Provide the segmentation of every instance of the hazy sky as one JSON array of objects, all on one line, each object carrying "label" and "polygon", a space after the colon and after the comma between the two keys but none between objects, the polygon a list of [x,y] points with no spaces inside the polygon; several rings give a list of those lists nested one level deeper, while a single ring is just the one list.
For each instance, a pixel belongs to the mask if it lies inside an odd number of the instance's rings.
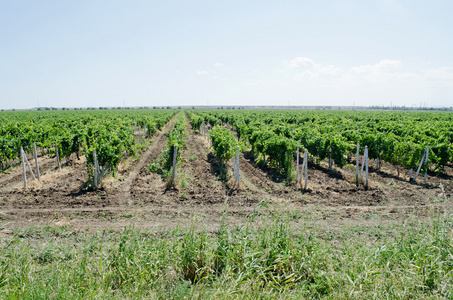
[{"label": "hazy sky", "polygon": [[404,105],[453,106],[453,1],[400,1],[396,0],[356,1],[243,1],[172,1],[25,1],[0,0],[0,108],[31,108],[39,105],[51,107],[122,106],[124,101],[126,106],[203,105],[352,105]]}]

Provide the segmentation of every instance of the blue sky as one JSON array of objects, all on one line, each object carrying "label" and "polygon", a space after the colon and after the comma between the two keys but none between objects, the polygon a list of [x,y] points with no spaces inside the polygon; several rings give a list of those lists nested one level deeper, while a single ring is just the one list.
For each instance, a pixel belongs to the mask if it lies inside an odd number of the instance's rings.
[{"label": "blue sky", "polygon": [[453,1],[400,1],[396,0],[352,1],[201,1],[0,1],[0,108],[32,108],[38,105],[52,107],[122,106],[124,102],[128,106],[213,105],[358,105],[453,106]]}]

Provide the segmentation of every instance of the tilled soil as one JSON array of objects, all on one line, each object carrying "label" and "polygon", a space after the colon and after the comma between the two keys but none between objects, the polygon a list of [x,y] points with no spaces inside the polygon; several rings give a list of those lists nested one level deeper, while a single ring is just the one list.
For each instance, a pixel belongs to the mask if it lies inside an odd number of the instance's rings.
[{"label": "tilled soil", "polygon": [[452,213],[453,169],[448,166],[443,175],[428,174],[428,184],[423,184],[423,176],[419,176],[416,183],[408,182],[407,174],[397,175],[397,168],[385,162],[378,171],[370,167],[369,188],[355,185],[355,165],[330,170],[327,162],[310,162],[308,166],[308,185],[306,191],[292,183],[288,184],[278,178],[275,172],[262,162],[256,162],[252,154],[246,150],[240,154],[241,182],[239,187],[234,186],[231,178],[232,166],[229,162],[229,176],[224,176],[224,170],[209,148],[207,138],[192,130],[187,119],[186,147],[181,149],[182,163],[177,165],[176,186],[169,187],[160,174],[150,172],[147,167],[158,158],[167,146],[166,136],[172,128],[173,120],[160,132],[155,134],[148,146],[137,158],[129,158],[120,169],[116,177],[106,178],[101,188],[94,190],[85,188],[88,178],[84,156],[79,160],[73,156],[60,172],[56,167],[55,159],[47,156],[40,157],[41,183],[32,181],[29,174],[29,188],[23,188],[22,167],[17,164],[9,174],[0,174],[0,231],[8,227],[49,223],[59,225],[69,225],[90,228],[123,227],[133,224],[145,227],[160,227],[190,226],[194,221],[214,228],[219,224],[223,214],[227,210],[232,223],[263,211],[265,205],[270,213],[285,213],[295,222],[317,222],[323,226],[338,226],[342,224],[369,224],[379,222],[400,222],[410,216],[425,217]]}]

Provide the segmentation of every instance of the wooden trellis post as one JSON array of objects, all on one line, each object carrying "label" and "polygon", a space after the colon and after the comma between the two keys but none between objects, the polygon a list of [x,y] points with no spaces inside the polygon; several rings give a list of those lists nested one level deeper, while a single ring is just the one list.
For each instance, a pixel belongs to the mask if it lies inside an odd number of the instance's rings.
[{"label": "wooden trellis post", "polygon": [[33,143],[34,155],[35,164],[36,168],[37,176],[38,180],[40,180],[40,174],[38,160],[37,154],[36,143]]},{"label": "wooden trellis post", "polygon": [[21,152],[22,166],[23,170],[24,184],[25,189],[27,186],[27,178],[26,173],[25,160],[23,148],[21,146],[20,150]]},{"label": "wooden trellis post", "polygon": [[[306,149],[304,152],[303,161],[302,165],[300,169],[300,175],[297,182],[300,183],[301,189],[302,187],[302,178],[304,178],[304,185],[303,190],[305,190],[307,189],[308,179],[308,152]],[[299,172],[298,170],[297,172]]]},{"label": "wooden trellis post", "polygon": [[237,181],[236,172],[237,171],[236,164],[236,155],[233,155],[233,173],[234,183],[238,182]]},{"label": "wooden trellis post", "polygon": [[[412,181],[413,179],[413,170],[411,167],[409,177],[409,181]],[[414,147],[412,147],[412,153],[414,151]],[[422,162],[424,157],[424,155],[422,158]]]},{"label": "wooden trellis post", "polygon": [[428,162],[429,156],[429,146],[427,146],[426,149],[426,155],[425,164],[426,166],[425,169],[424,182],[426,185],[427,181],[427,174],[429,166],[429,160]]},{"label": "wooden trellis post", "polygon": [[236,182],[238,187],[239,187],[240,179],[240,163],[239,150],[239,146],[237,146],[236,157],[236,169],[237,167],[236,174]]},{"label": "wooden trellis post", "polygon": [[360,176],[359,176],[363,184],[363,182],[362,177],[363,179],[362,174],[364,169],[366,157],[367,151],[367,146],[365,146],[364,155],[363,153],[361,167],[360,172]]},{"label": "wooden trellis post", "polygon": [[296,164],[296,174],[297,172],[296,179],[296,183],[300,182],[299,181],[299,145],[297,148]]},{"label": "wooden trellis post", "polygon": [[58,146],[55,147],[56,154],[57,164],[60,171],[61,169],[61,165],[59,155],[59,150]]},{"label": "wooden trellis post", "polygon": [[305,175],[305,181],[304,190],[308,189],[307,188],[308,176],[308,152],[309,151],[305,150],[304,157],[304,163],[305,169],[304,167]]},{"label": "wooden trellis post", "polygon": [[368,180],[369,176],[368,167],[368,150],[367,146],[365,146],[366,158],[365,165],[366,163],[366,181],[365,188],[368,189]]},{"label": "wooden trellis post", "polygon": [[381,145],[378,145],[377,152],[377,157],[376,170],[379,170],[380,166],[379,156],[380,146]]},{"label": "wooden trellis post", "polygon": [[177,146],[174,146],[173,161],[172,171],[171,182],[170,182],[173,186],[175,178],[175,173],[177,158],[177,153],[178,149]]},{"label": "wooden trellis post", "polygon": [[356,185],[358,188],[359,184],[359,143],[357,143],[356,160]]},{"label": "wooden trellis post", "polygon": [[332,151],[330,145],[329,147],[329,168],[331,172],[332,170]]},{"label": "wooden trellis post", "polygon": [[362,174],[365,166],[365,171],[367,174],[368,158],[368,149],[366,145],[365,148],[364,153],[363,155],[361,168],[360,173],[360,177],[362,180]]},{"label": "wooden trellis post", "polygon": [[[415,182],[420,170],[422,165],[423,165],[423,162],[426,162],[426,165],[428,161],[429,147],[428,145],[425,149],[425,151],[421,159],[417,170],[413,180]],[[424,178],[426,184],[426,182],[427,170],[426,170]]]},{"label": "wooden trellis post", "polygon": [[[369,173],[368,165],[369,161],[368,156],[368,148],[366,145],[365,147],[360,170],[360,175],[356,174],[357,180],[357,188],[358,186],[358,178],[360,178],[360,180],[363,184],[363,178],[362,176],[364,168],[365,168],[365,188],[368,189]],[[358,172],[358,163],[356,167],[356,172]],[[357,163],[358,161],[358,155],[357,157]]]},{"label": "wooden trellis post", "polygon": [[23,158],[25,161],[29,169],[31,174],[32,174],[33,180],[36,180],[36,178],[34,174],[33,170],[28,160],[25,152],[21,146],[21,151]]},{"label": "wooden trellis post", "polygon": [[96,151],[94,148],[93,153],[94,170],[94,183],[95,187],[98,187],[98,165],[97,167],[98,162],[97,161]]}]

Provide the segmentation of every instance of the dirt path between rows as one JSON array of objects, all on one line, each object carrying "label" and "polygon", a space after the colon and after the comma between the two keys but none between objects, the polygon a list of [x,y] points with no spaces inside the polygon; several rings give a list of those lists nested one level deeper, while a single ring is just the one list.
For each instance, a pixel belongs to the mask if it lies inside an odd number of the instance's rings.
[{"label": "dirt path between rows", "polygon": [[177,115],[175,115],[169,122],[166,127],[162,130],[143,154],[138,162],[123,183],[118,189],[119,195],[119,203],[130,206],[134,204],[134,200],[131,196],[131,190],[135,181],[137,180],[137,177],[144,167],[152,160],[152,156],[156,157],[156,153],[159,153],[159,145],[163,144],[165,138],[169,131],[172,129],[173,123]]}]

